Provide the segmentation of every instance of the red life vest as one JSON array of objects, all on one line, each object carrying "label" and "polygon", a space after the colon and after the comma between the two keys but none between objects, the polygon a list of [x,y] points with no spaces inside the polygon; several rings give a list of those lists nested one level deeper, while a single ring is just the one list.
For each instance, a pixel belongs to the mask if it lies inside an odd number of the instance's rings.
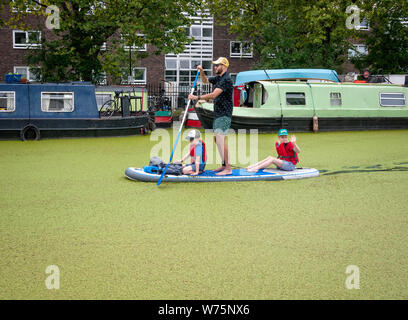
[{"label": "red life vest", "polygon": [[[200,140],[202,144],[203,151],[202,152],[202,157],[205,164],[207,159],[206,150],[206,146],[204,142],[205,141]],[[190,149],[191,163],[194,163],[195,161],[195,149],[196,145],[195,145],[191,148]]]},{"label": "red life vest", "polygon": [[278,154],[278,158],[292,163],[295,165],[299,162],[299,158],[298,160],[297,154],[293,149],[293,145],[291,142],[279,144],[277,141],[275,145]]}]

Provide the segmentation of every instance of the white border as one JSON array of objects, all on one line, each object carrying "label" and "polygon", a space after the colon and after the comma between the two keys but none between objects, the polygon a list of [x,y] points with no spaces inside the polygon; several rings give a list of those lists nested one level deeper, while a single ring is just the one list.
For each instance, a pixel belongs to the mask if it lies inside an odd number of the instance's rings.
[{"label": "white border", "polygon": [[[405,93],[401,92],[380,92],[379,95],[379,102],[381,107],[398,107],[402,108],[407,106],[406,103],[406,98]],[[381,102],[381,95],[384,94],[402,94],[404,97],[404,105],[383,105]],[[399,98],[385,98],[383,99],[400,100],[400,98]]]},{"label": "white border", "polygon": [[[42,32],[38,30],[31,30],[27,31],[19,30],[12,30],[13,34],[13,49],[35,49],[41,47],[41,43]],[[29,44],[31,43],[21,44],[16,44],[15,41],[15,33],[25,33],[26,35],[26,41],[28,41],[28,32],[35,32],[39,33],[39,41],[40,43],[35,43]]]},{"label": "white border", "polygon": [[0,110],[0,112],[14,112],[16,108],[16,92],[14,91],[0,91],[0,95],[2,93],[13,93],[13,98],[14,102],[13,109],[11,110],[5,109],[7,110]]},{"label": "white border", "polygon": [[[47,92],[41,92],[41,110],[42,112],[59,113],[70,113],[74,111],[75,109],[75,103],[74,92],[49,92],[45,91]],[[43,105],[43,94],[72,94],[72,99],[73,109],[70,111],[66,111],[62,110],[60,111],[48,110],[44,110]]]}]

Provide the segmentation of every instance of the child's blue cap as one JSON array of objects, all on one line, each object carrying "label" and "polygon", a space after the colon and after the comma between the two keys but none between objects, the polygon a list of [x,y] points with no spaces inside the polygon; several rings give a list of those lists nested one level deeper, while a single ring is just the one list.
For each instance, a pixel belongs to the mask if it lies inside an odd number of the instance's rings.
[{"label": "child's blue cap", "polygon": [[287,136],[288,134],[288,130],[286,129],[280,129],[278,133],[278,136]]}]

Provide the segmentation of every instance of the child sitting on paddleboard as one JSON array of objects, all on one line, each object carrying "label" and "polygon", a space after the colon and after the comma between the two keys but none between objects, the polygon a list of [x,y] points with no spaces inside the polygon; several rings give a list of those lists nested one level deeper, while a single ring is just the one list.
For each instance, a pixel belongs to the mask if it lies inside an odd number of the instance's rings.
[{"label": "child sitting on paddleboard", "polygon": [[200,132],[197,130],[191,130],[188,134],[186,138],[190,141],[190,151],[180,160],[174,163],[182,163],[189,157],[191,157],[191,163],[183,165],[183,174],[196,175],[203,172],[205,167],[206,161],[206,148],[205,144],[200,137]]},{"label": "child sitting on paddleboard", "polygon": [[256,172],[261,169],[269,167],[273,163],[278,169],[288,171],[293,171],[297,163],[299,162],[297,154],[301,152],[300,148],[296,145],[296,138],[293,134],[289,143],[288,138],[288,130],[284,129],[280,129],[278,133],[278,137],[279,141],[275,143],[276,150],[278,154],[278,158],[273,157],[269,156],[265,159],[257,163],[246,168],[247,172]]}]

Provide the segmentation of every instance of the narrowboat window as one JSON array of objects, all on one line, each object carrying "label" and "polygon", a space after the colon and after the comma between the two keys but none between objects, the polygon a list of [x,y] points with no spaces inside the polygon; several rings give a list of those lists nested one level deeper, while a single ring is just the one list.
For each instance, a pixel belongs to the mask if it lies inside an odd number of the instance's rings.
[{"label": "narrowboat window", "polygon": [[340,106],[342,105],[341,94],[342,93],[333,92],[331,93],[330,94],[330,100],[331,106]]},{"label": "narrowboat window", "polygon": [[403,93],[380,93],[380,105],[383,106],[392,106],[401,107],[406,106],[406,101],[405,94]]},{"label": "narrowboat window", "polygon": [[41,110],[44,112],[72,112],[74,109],[74,92],[41,92]]},{"label": "narrowboat window", "polygon": [[107,101],[112,99],[112,94],[110,93],[95,93],[96,99],[98,110],[103,106],[103,104],[107,102]]},{"label": "narrowboat window", "polygon": [[301,92],[287,92],[286,95],[286,101],[287,105],[306,105],[305,93]]},{"label": "narrowboat window", "polygon": [[15,111],[15,92],[13,91],[0,91],[0,112],[11,112]]}]

